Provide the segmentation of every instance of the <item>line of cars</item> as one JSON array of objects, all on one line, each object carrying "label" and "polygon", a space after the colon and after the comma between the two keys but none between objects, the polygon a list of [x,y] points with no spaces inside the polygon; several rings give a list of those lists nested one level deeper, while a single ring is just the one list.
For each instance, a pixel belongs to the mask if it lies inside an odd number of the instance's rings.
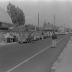
[{"label": "line of cars", "polygon": [[22,44],[25,43],[29,43],[33,41],[41,40],[45,39],[49,37],[51,37],[52,33],[53,32],[49,32],[39,31],[33,31],[31,32],[26,32],[19,38],[18,39],[18,43]]},{"label": "line of cars", "polygon": [[[17,42],[20,44],[26,43],[30,43],[34,41],[42,40],[47,38],[52,37],[53,31],[27,31],[29,32],[24,32],[21,34],[20,35],[18,38]],[[67,33],[63,33],[55,32],[56,35],[65,35]]]}]

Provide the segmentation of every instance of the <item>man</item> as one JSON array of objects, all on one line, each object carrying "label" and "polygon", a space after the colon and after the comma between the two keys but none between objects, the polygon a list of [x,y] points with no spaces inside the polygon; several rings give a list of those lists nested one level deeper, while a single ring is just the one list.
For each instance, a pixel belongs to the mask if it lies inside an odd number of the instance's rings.
[{"label": "man", "polygon": [[52,37],[52,48],[55,48],[56,46],[56,42],[57,36],[53,30]]}]

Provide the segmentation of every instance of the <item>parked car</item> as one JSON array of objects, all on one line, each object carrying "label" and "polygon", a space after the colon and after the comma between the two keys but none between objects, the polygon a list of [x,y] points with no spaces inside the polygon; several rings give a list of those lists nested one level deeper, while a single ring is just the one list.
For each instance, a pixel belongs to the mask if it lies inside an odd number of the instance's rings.
[{"label": "parked car", "polygon": [[27,38],[29,34],[26,32],[25,33],[19,36],[18,39],[18,43],[23,44],[21,43],[25,43]]},{"label": "parked car", "polygon": [[32,32],[25,32],[23,36],[19,37],[18,43],[22,44],[25,43],[31,43],[32,41],[36,41],[46,39],[48,36],[47,31],[46,33],[41,31],[34,31]]}]

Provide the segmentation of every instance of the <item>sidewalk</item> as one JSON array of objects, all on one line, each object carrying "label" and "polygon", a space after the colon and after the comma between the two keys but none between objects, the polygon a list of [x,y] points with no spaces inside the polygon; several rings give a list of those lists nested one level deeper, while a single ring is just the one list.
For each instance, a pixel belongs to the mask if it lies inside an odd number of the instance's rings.
[{"label": "sidewalk", "polygon": [[2,42],[1,44],[0,42],[0,47],[3,46],[13,44],[17,42],[7,43]]},{"label": "sidewalk", "polygon": [[[53,72],[71,72],[72,70],[72,41],[70,40],[67,46],[61,54],[56,62],[55,62],[53,67],[52,67],[55,71]],[[72,38],[71,37],[71,39],[72,39]]]}]

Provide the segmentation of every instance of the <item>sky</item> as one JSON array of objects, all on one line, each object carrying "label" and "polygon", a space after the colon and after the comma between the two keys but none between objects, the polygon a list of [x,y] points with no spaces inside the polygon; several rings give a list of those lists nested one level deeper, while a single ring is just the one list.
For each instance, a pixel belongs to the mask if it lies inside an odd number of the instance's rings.
[{"label": "sky", "polygon": [[72,1],[72,0],[0,0],[1,2],[6,1],[36,1],[34,2],[43,1]]},{"label": "sky", "polygon": [[16,6],[17,6],[22,9],[25,15],[26,23],[26,24],[30,24],[28,23],[36,25],[38,24],[38,11],[39,13],[40,21],[40,25],[43,25],[44,21],[49,22],[52,24],[54,24],[54,15],[55,17],[55,24],[59,26],[63,25],[64,26],[65,25],[67,27],[71,27],[72,29],[72,0],[0,0],[0,7],[6,10],[6,7],[8,4],[10,2]]}]

